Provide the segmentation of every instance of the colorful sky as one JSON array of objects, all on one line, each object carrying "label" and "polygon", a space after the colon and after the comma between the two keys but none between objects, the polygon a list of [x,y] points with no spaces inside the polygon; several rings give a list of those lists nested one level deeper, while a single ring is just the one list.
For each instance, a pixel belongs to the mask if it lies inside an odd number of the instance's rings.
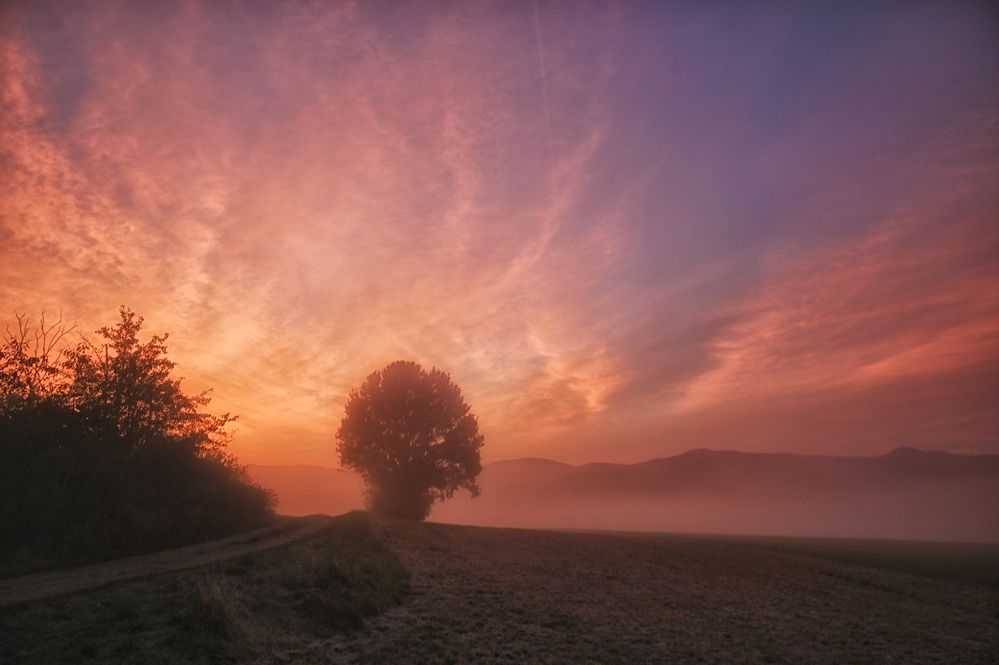
[{"label": "colorful sky", "polygon": [[539,2],[240,2],[4,3],[0,17],[0,319],[47,310],[90,330],[113,320],[122,303],[145,316],[148,333],[170,331],[170,352],[191,390],[214,387],[214,407],[241,414],[234,450],[245,462],[335,464],[333,436],[349,388],[392,359],[411,359],[449,371],[479,416],[486,460],[539,455],[569,462],[642,460],[699,447],[834,454],[876,454],[901,446],[999,453],[999,21],[984,3],[622,3]]}]

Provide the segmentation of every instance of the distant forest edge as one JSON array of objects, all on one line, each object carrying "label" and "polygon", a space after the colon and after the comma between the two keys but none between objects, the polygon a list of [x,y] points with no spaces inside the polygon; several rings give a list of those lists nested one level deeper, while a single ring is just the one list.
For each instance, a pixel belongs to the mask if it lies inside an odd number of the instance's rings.
[{"label": "distant forest edge", "polygon": [[175,364],[166,357],[166,334],[139,341],[143,319],[123,306],[118,323],[97,330],[98,342],[77,334],[74,326],[17,317],[16,326],[5,330],[0,347],[0,573],[15,573],[57,564],[152,550],[218,537],[263,525],[273,518],[274,495],[253,481],[227,449],[233,415],[208,413],[210,393],[188,394],[172,375]]},{"label": "distant forest edge", "polygon": [[[963,455],[902,448],[878,457],[843,457],[702,450],[636,464],[588,464],[573,466],[543,459],[519,459],[486,464],[479,479],[483,494],[475,500],[461,496],[435,507],[429,518],[434,521],[508,527],[563,528],[982,542],[999,542],[999,455]],[[356,475],[330,468],[311,466],[251,466],[246,467],[255,479],[276,491],[279,511],[290,514],[339,513],[363,506],[363,484]]]}]

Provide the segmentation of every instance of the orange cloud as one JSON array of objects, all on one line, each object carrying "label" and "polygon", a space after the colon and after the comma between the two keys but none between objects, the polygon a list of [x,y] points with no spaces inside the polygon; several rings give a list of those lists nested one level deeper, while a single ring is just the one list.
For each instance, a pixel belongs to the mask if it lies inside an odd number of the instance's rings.
[{"label": "orange cloud", "polygon": [[[874,420],[855,400],[861,392],[905,415],[905,404],[889,392],[917,384],[946,404],[937,422],[960,420],[961,445],[982,446],[996,429],[997,416],[974,400],[996,364],[995,120],[969,107],[957,121],[917,127],[924,143],[900,152],[898,174],[882,174],[863,200],[826,117],[786,118],[780,133],[758,120],[757,77],[728,76],[700,58],[705,17],[675,23],[688,38],[664,45],[654,24],[618,8],[583,16],[568,6],[543,7],[544,43],[538,42],[532,13],[460,3],[438,10],[345,3],[327,7],[189,3],[182,7],[7,8],[2,16],[0,84],[0,308],[5,313],[55,310],[89,330],[110,321],[123,302],[145,316],[150,332],[171,331],[170,352],[193,389],[215,387],[215,407],[242,415],[234,448],[247,461],[331,464],[333,433],[349,389],[388,361],[405,357],[450,371],[479,415],[490,459],[540,453],[574,461],[641,458],[701,445],[724,447],[750,429],[744,448],[834,446]],[[788,189],[815,153],[826,155],[820,173],[843,172],[816,186],[829,210]],[[809,433],[841,408],[857,417],[820,444]],[[883,423],[871,447],[905,443],[909,430]],[[771,187],[781,199],[743,209]],[[659,49],[690,48],[670,61]],[[830,218],[843,228],[819,233]],[[772,62],[769,49],[750,62]],[[779,416],[788,428],[765,425]],[[951,445],[940,435],[927,445]]]}]

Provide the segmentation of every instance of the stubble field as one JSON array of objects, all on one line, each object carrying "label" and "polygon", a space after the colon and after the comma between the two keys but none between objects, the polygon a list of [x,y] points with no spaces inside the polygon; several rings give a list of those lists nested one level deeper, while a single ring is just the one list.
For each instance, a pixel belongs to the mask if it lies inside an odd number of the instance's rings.
[{"label": "stubble field", "polygon": [[335,519],[331,528],[313,539],[215,567],[121,583],[104,589],[10,607],[0,612],[0,661],[50,664],[54,662],[455,663],[994,663],[999,653],[999,592],[992,573],[999,560],[998,547],[838,541],[514,530],[400,522],[354,514]]}]

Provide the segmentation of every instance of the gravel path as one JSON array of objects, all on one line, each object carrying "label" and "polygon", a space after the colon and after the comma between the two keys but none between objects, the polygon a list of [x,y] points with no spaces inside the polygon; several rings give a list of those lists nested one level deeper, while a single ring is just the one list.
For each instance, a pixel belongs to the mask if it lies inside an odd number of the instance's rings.
[{"label": "gravel path", "polygon": [[169,550],[114,560],[63,570],[43,572],[0,580],[0,607],[89,589],[124,580],[206,565],[216,562],[275,547],[304,538],[328,526],[331,518],[323,514],[301,518],[287,518],[275,525],[225,538]]}]

